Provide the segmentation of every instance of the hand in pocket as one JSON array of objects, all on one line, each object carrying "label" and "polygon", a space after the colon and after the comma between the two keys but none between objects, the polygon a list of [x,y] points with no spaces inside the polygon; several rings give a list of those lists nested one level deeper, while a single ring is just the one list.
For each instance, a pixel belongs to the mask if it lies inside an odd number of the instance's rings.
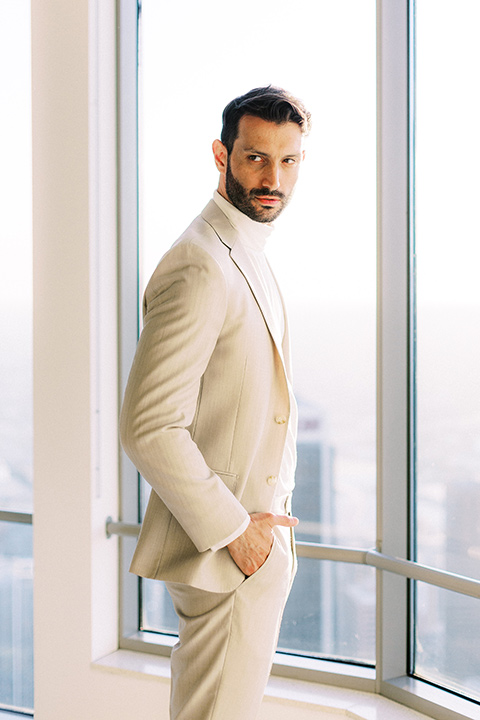
[{"label": "hand in pocket", "polygon": [[247,576],[254,574],[265,562],[270,552],[273,541],[273,529],[275,525],[294,527],[299,523],[298,518],[286,515],[270,513],[252,513],[250,517],[250,522],[245,532],[227,546],[232,558],[243,573]]}]

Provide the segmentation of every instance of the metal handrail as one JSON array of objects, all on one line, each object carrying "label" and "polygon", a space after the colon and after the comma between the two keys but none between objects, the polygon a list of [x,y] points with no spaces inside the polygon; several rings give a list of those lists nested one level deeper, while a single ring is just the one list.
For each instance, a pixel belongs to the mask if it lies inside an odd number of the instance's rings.
[{"label": "metal handrail", "polygon": [[106,521],[106,535],[108,539],[113,535],[125,536],[132,537],[137,537],[139,534],[141,526],[140,524],[127,523],[123,522],[116,522],[109,516]]},{"label": "metal handrail", "polygon": [[0,522],[9,522],[27,524],[33,524],[33,517],[32,513],[21,512],[2,510],[0,510]]},{"label": "metal handrail", "polygon": [[407,578],[422,582],[473,597],[480,598],[480,580],[442,570],[437,569],[411,561],[386,555],[375,550],[371,550],[367,552],[366,563],[378,569],[401,575]]},{"label": "metal handrail", "polygon": [[[415,562],[387,555],[373,549],[361,549],[308,542],[296,540],[297,556],[306,558],[367,565],[381,571],[385,571],[405,577],[476,598],[480,598],[480,580],[479,580],[437,569]],[[110,516],[106,522],[106,533],[108,538],[114,535],[134,537],[138,536],[141,526],[137,524],[121,522],[114,522]]]}]

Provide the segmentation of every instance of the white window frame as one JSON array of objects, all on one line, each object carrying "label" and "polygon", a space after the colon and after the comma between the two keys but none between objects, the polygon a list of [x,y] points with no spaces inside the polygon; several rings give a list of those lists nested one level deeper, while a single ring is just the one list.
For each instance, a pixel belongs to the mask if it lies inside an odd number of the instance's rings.
[{"label": "white window frame", "polygon": [[[273,671],[278,674],[351,688],[376,692],[439,720],[480,720],[480,705],[408,675],[411,655],[411,583],[418,580],[480,598],[480,581],[425,567],[413,561],[411,482],[414,460],[413,437],[415,416],[412,376],[414,364],[411,320],[414,300],[411,282],[414,235],[413,188],[414,157],[413,116],[414,40],[412,26],[414,0],[377,0],[377,84],[378,280],[377,363],[377,547],[363,550],[297,542],[298,556],[371,565],[377,568],[376,639],[376,668],[287,656],[277,653]],[[140,0],[118,0],[118,70],[119,198],[120,396],[122,396],[138,337],[138,244],[131,240],[138,237],[137,16]],[[168,656],[173,642],[171,637],[138,631],[139,605],[138,579],[127,571],[139,525],[138,475],[134,467],[122,452],[121,469],[122,522],[107,522],[107,532],[122,535],[120,647]]]}]

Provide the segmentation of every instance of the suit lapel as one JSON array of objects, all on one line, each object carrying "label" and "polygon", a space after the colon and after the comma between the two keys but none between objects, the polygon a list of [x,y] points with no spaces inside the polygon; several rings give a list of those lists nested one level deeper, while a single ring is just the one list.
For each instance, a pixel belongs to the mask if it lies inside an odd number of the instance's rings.
[{"label": "suit lapel", "polygon": [[202,217],[210,224],[222,242],[229,247],[231,259],[235,263],[246,280],[254,296],[266,323],[268,329],[284,365],[286,375],[290,378],[288,338],[285,309],[283,299],[279,290],[285,319],[285,331],[284,338],[280,337],[272,312],[270,303],[256,269],[241,242],[237,242],[238,234],[225,215],[212,199],[202,213]]},{"label": "suit lapel", "polygon": [[279,286],[272,270],[272,275],[276,284],[281,302],[283,313],[285,326],[283,339],[282,340],[283,358],[287,376],[290,380],[292,378],[291,355],[291,351],[289,331],[288,318],[286,306]]},{"label": "suit lapel", "polygon": [[278,323],[275,323],[270,303],[264,287],[259,277],[256,269],[246,251],[241,243],[237,243],[231,250],[230,254],[232,259],[246,279],[259,306],[271,335],[279,351],[282,351],[282,339],[279,334]]}]

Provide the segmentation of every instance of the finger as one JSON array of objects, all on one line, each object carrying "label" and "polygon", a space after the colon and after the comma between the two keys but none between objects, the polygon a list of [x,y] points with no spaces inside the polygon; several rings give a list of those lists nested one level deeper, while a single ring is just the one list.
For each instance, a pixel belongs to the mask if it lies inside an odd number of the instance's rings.
[{"label": "finger", "polygon": [[274,514],[269,520],[270,526],[278,525],[288,527],[293,527],[299,524],[299,520],[297,517],[286,515]]}]

